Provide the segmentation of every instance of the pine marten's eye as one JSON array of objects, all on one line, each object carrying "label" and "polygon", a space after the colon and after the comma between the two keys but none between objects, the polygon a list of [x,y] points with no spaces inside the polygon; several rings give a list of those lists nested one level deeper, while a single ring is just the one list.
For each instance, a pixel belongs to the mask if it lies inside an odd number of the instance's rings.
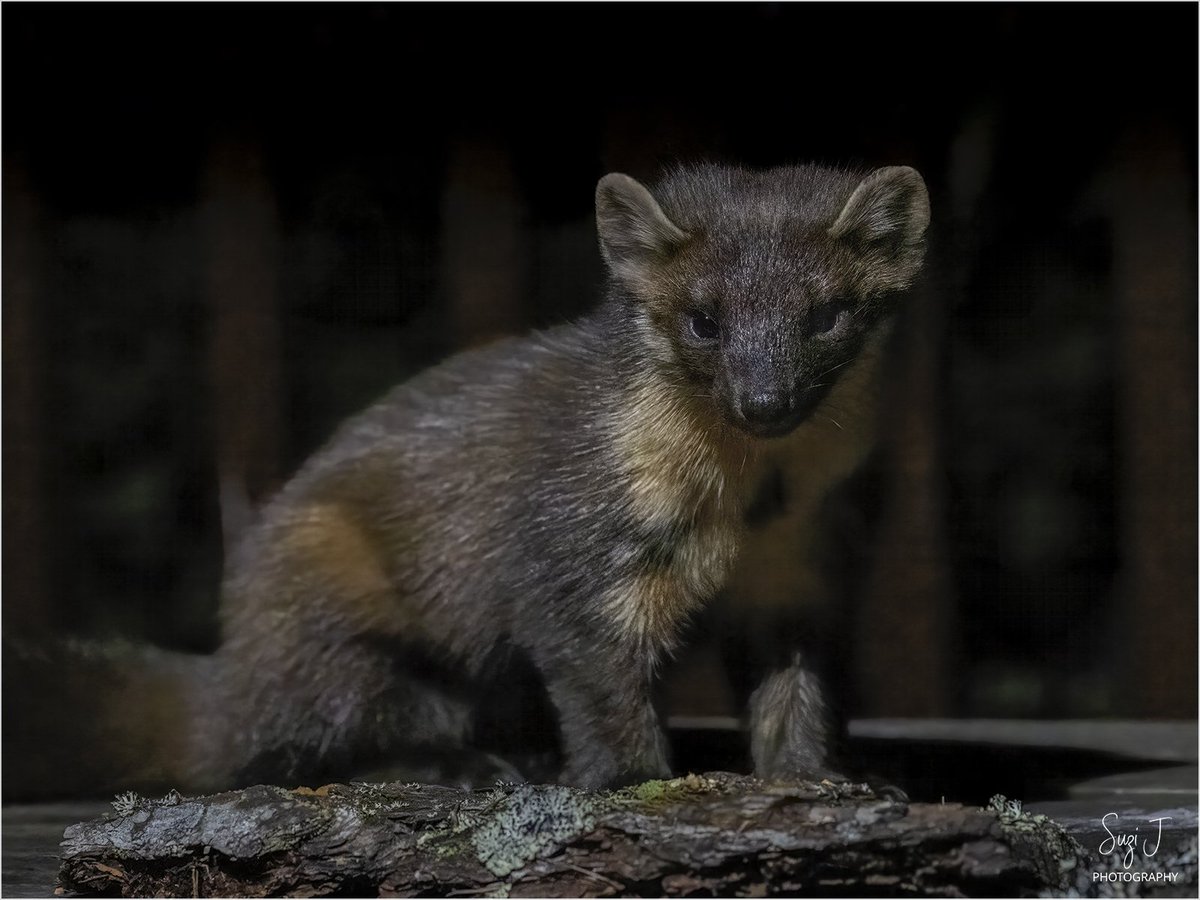
[{"label": "pine marten's eye", "polygon": [[697,310],[693,310],[688,314],[690,330],[695,337],[703,341],[715,341],[719,335],[719,327],[716,321],[708,315]]},{"label": "pine marten's eye", "polygon": [[810,321],[812,333],[818,335],[830,334],[843,328],[848,322],[850,318],[850,312],[849,305],[843,301],[837,301],[820,306],[812,312]]}]

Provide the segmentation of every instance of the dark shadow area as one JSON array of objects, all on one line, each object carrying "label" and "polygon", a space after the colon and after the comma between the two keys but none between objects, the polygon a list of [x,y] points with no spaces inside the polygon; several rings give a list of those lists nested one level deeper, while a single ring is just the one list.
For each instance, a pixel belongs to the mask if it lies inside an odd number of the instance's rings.
[{"label": "dark shadow area", "polygon": [[[859,775],[901,787],[913,802],[937,803],[943,801],[985,807],[993,795],[1002,794],[1029,804],[1066,798],[1069,785],[1091,778],[1161,768],[1163,762],[1138,760],[1101,751],[1060,748],[1036,747],[925,740],[850,738],[847,747]],[[671,734],[675,772],[732,771],[749,771],[748,737],[744,731],[729,729],[674,729]]]}]

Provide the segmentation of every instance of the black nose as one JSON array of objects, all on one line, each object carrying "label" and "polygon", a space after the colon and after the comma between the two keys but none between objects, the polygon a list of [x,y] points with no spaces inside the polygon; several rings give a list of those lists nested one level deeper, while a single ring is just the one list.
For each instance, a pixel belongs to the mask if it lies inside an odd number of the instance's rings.
[{"label": "black nose", "polygon": [[785,418],[791,412],[791,404],[788,396],[781,392],[757,392],[744,395],[739,401],[739,410],[743,418],[750,423],[762,425],[774,424]]}]

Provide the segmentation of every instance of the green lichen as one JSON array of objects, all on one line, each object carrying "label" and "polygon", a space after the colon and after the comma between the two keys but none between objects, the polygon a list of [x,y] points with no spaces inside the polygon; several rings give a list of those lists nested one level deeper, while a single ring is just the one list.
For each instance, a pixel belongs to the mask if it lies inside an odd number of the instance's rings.
[{"label": "green lichen", "polygon": [[996,812],[1000,827],[1013,847],[1020,848],[1022,857],[1032,860],[1040,873],[1050,883],[1065,888],[1071,872],[1078,869],[1083,859],[1083,851],[1079,844],[1059,825],[1043,814],[1031,814],[1023,810],[1021,801],[996,794],[991,797],[987,808]]},{"label": "green lichen", "polygon": [[360,782],[351,782],[348,787],[340,787],[338,791],[345,794],[351,801],[355,809],[367,820],[391,815],[396,809],[399,802],[395,796],[386,790],[383,785]]},{"label": "green lichen", "polygon": [[127,791],[117,795],[111,802],[111,805],[118,814],[123,815],[127,815],[133,812],[141,806],[144,802],[143,798],[137,793],[133,791]]},{"label": "green lichen", "polygon": [[1003,827],[1025,831],[1035,831],[1043,828],[1050,820],[1043,814],[1031,814],[1023,810],[1022,801],[1015,799],[1010,799],[1002,794],[995,794],[990,798],[988,808],[996,812]]},{"label": "green lichen", "polygon": [[157,805],[165,807],[179,805],[184,799],[183,795],[176,789],[172,789],[168,791],[169,792],[157,801]]},{"label": "green lichen", "polygon": [[631,798],[645,802],[654,802],[664,799],[669,791],[669,782],[661,779],[653,779],[631,787],[628,790]]},{"label": "green lichen", "polygon": [[668,780],[652,780],[611,793],[595,793],[557,785],[504,785],[484,793],[468,795],[447,813],[441,825],[416,836],[417,846],[443,859],[467,854],[475,858],[494,876],[505,878],[535,860],[549,856],[577,837],[594,829],[598,817],[605,812],[620,809],[644,809],[681,800],[697,792],[711,789],[712,783],[701,777],[691,775]]},{"label": "green lichen", "polygon": [[599,805],[595,797],[584,792],[561,786],[536,786],[523,785],[515,788],[504,800],[488,810],[471,834],[471,842],[478,860],[493,874],[504,877],[537,859],[551,854],[577,836],[593,829]]},{"label": "green lichen", "polygon": [[700,776],[690,774],[686,776],[667,780],[655,779],[617,791],[612,796],[612,802],[617,805],[630,805],[646,807],[652,807],[684,799],[695,793],[711,790],[713,786],[712,782]]}]

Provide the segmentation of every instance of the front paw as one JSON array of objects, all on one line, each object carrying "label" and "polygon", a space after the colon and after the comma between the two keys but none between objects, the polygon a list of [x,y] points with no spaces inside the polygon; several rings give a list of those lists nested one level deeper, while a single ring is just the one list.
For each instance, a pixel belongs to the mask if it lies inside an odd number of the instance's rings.
[{"label": "front paw", "polygon": [[528,779],[508,761],[496,755],[468,748],[443,748],[438,751],[418,756],[414,754],[406,759],[396,759],[387,764],[355,773],[350,780],[370,783],[411,782],[434,784],[468,790],[490,787],[499,782],[522,783]]},{"label": "front paw", "polygon": [[642,783],[649,780],[670,778],[672,773],[665,760],[627,762],[623,764],[608,760],[593,758],[580,760],[564,768],[558,780],[562,784],[590,790],[612,790]]},{"label": "front paw", "polygon": [[816,681],[810,673],[797,666],[776,673],[764,681],[751,697],[750,708],[751,752],[757,777],[768,779],[787,779],[845,781],[844,777],[829,765],[830,726],[829,717]]},{"label": "front paw", "polygon": [[855,780],[833,768],[826,766],[805,766],[805,764],[797,764],[786,755],[780,755],[765,763],[756,765],[754,770],[755,778],[760,778],[764,781],[833,781],[836,785]]},{"label": "front paw", "polygon": [[756,767],[755,776],[768,781],[797,781],[817,783],[828,782],[837,785],[857,785],[860,790],[864,787],[878,798],[904,804],[909,803],[909,797],[901,787],[874,775],[854,776],[826,766],[810,767],[792,765],[785,757],[776,757],[775,764],[764,767]]}]

